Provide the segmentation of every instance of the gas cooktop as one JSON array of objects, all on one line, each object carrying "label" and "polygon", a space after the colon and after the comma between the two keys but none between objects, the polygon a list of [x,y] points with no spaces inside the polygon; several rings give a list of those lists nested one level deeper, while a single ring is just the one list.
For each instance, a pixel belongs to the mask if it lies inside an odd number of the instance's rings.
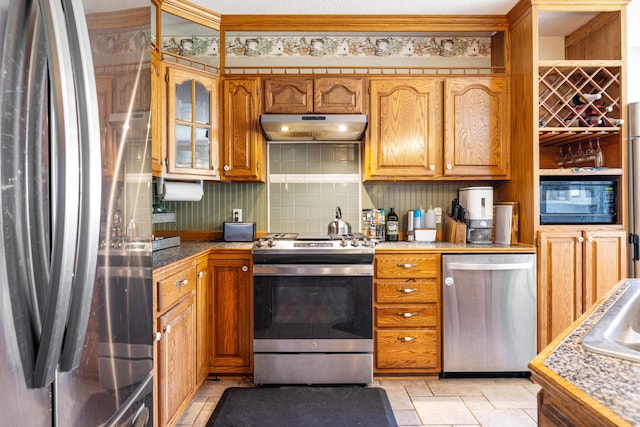
[{"label": "gas cooktop", "polygon": [[375,240],[371,240],[359,233],[346,235],[334,235],[322,233],[267,233],[254,243],[252,251],[253,255],[259,254],[273,256],[278,256],[287,255],[288,259],[295,256],[320,255],[338,255],[342,257],[349,255],[361,255],[363,254],[370,255],[371,259],[375,250]]}]

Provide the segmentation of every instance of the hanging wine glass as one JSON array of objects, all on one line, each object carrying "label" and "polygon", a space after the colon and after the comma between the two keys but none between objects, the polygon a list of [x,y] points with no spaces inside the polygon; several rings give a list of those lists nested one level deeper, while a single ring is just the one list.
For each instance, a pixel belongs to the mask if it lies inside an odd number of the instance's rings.
[{"label": "hanging wine glass", "polygon": [[599,143],[599,138],[597,138],[597,143],[594,163],[595,167],[603,167],[604,159],[603,153]]}]

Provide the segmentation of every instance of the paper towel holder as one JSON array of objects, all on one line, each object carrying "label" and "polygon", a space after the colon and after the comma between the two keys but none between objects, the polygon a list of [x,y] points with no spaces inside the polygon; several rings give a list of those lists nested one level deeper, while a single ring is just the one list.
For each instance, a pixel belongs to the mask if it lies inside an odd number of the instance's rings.
[{"label": "paper towel holder", "polygon": [[[164,196],[163,188],[164,188],[165,179],[164,177],[161,177],[157,178],[157,194],[160,198],[160,196]],[[204,180],[200,180],[188,181],[182,180],[179,182],[193,182],[200,185],[204,192],[203,183],[204,185]]]}]

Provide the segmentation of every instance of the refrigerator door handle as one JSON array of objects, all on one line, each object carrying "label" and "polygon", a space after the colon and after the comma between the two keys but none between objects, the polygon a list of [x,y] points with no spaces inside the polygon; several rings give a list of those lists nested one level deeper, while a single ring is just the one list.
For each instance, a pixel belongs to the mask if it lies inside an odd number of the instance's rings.
[{"label": "refrigerator door handle", "polygon": [[75,252],[77,236],[79,195],[79,175],[77,109],[69,48],[68,37],[66,33],[64,11],[60,2],[44,0],[39,0],[38,4],[45,32],[45,39],[48,46],[47,52],[50,69],[49,77],[51,90],[51,147],[52,153],[51,174],[52,222],[50,292],[44,312],[42,329],[35,362],[32,387],[41,388],[52,382],[59,358],[68,314],[75,262]]},{"label": "refrigerator door handle", "polygon": [[78,234],[76,250],[76,269],[72,291],[70,312],[62,352],[60,367],[61,371],[70,371],[79,365],[85,338],[96,274],[99,240],[102,181],[100,128],[96,82],[88,30],[82,2],[78,0],[62,0],[69,32],[70,50],[77,98],[79,102],[78,115],[78,129],[80,137],[79,151],[80,161],[80,192]]}]

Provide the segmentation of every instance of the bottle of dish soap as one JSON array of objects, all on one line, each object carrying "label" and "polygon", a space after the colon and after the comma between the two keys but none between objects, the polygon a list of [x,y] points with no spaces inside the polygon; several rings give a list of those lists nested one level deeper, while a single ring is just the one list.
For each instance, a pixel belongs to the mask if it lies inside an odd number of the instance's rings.
[{"label": "bottle of dish soap", "polygon": [[393,207],[391,207],[389,212],[386,217],[386,241],[398,241],[398,216],[395,212]]}]

